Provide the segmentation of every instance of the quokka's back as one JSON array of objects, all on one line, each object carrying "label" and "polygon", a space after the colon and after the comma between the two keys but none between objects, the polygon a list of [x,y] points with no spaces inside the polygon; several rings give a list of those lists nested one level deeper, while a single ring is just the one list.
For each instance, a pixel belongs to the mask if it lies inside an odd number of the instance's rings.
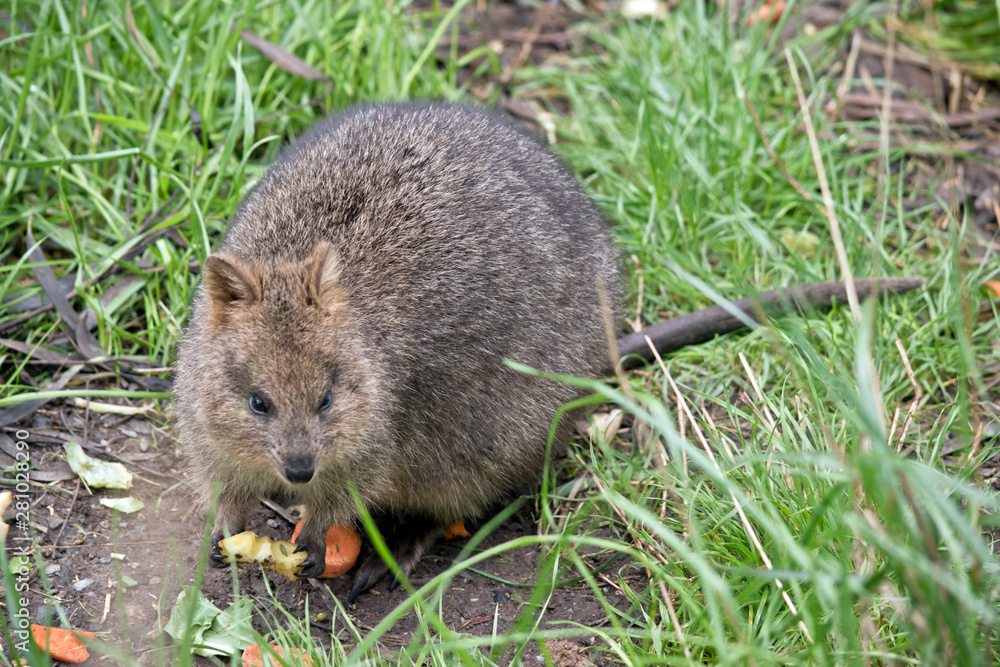
[{"label": "quokka's back", "polygon": [[[203,281],[179,355],[176,386],[178,427],[195,484],[207,500],[215,483],[222,485],[214,533],[239,531],[259,496],[289,492],[307,505],[308,518],[298,541],[310,551],[302,576],[322,571],[322,539],[328,524],[356,519],[348,484],[353,482],[370,510],[379,517],[399,563],[408,570],[443,527],[460,518],[476,518],[535,479],[543,466],[548,431],[558,407],[578,395],[573,388],[513,371],[503,363],[506,358],[546,371],[594,377],[610,364],[598,285],[603,283],[610,305],[621,302],[618,260],[599,215],[563,166],[530,135],[492,113],[469,107],[432,104],[392,104],[357,108],[322,121],[287,149],[240,205],[224,243],[205,264]],[[385,569],[376,556],[359,567],[354,594],[371,585]]]}]

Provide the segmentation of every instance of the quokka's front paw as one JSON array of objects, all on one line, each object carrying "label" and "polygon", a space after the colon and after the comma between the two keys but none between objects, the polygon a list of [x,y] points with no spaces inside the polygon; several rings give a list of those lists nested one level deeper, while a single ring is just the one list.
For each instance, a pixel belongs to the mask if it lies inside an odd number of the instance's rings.
[{"label": "quokka's front paw", "polygon": [[224,534],[220,533],[214,533],[211,539],[211,548],[209,556],[208,564],[215,569],[224,569],[229,566],[229,559],[221,553],[219,542],[224,538]]},{"label": "quokka's front paw", "polygon": [[296,545],[295,554],[303,551],[307,551],[307,556],[300,566],[296,576],[301,579],[317,577],[324,573],[326,566],[325,560],[326,548],[325,540],[322,539],[318,540],[312,539],[301,533],[296,539]]}]

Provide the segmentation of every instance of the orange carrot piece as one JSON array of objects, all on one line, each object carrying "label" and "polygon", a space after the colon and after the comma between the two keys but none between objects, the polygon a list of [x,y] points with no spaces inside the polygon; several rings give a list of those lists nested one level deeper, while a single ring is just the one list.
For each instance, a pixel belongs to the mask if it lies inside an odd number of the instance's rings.
[{"label": "orange carrot piece", "polygon": [[97,633],[75,630],[70,630],[62,628],[54,628],[31,623],[30,627],[34,641],[42,651],[49,653],[54,659],[70,663],[81,663],[87,660],[90,656],[89,652],[84,644],[79,640],[78,636],[94,637]]},{"label": "orange carrot piece", "polygon": [[[255,644],[245,648],[241,656],[242,663],[243,667],[265,667],[264,661],[260,646]],[[303,649],[291,648],[288,658],[289,664],[300,664],[308,667],[313,665],[312,660]],[[283,650],[279,647],[271,645],[271,648],[276,652],[278,656],[284,659],[285,657]],[[298,657],[298,663],[292,663],[290,659]],[[269,662],[273,667],[277,667],[273,660]]]},{"label": "orange carrot piece", "polygon": [[755,12],[746,20],[747,26],[760,21],[767,21],[774,23],[779,21],[783,13],[786,4],[785,0],[777,0],[775,1],[769,1],[765,4],[759,6]]},{"label": "orange carrot piece", "polygon": [[470,537],[470,534],[464,524],[464,520],[458,520],[448,527],[444,535],[444,540],[451,540]]},{"label": "orange carrot piece", "polygon": [[[345,574],[352,568],[360,553],[361,543],[360,537],[354,527],[334,525],[328,529],[325,537],[326,545],[325,563],[326,568],[319,578],[333,578]],[[291,541],[295,543],[302,524],[301,520],[293,532]]]}]

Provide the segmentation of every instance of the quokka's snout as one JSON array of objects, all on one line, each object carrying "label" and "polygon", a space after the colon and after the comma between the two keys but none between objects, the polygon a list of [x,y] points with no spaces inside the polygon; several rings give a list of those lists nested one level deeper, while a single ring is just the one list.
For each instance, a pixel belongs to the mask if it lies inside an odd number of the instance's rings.
[{"label": "quokka's snout", "polygon": [[314,461],[309,457],[295,457],[287,460],[284,469],[284,473],[289,482],[294,483],[308,483],[313,477],[315,472]]}]

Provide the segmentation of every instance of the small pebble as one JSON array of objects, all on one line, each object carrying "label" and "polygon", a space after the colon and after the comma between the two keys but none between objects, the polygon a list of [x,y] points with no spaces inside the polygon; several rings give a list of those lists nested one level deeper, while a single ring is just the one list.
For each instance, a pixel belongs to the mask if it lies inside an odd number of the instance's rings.
[{"label": "small pebble", "polygon": [[138,433],[147,434],[152,433],[152,427],[146,422],[141,419],[131,419],[127,424],[128,428],[132,429]]},{"label": "small pebble", "polygon": [[76,591],[81,592],[85,590],[93,584],[95,580],[88,578],[86,578],[73,583],[72,586]]},{"label": "small pebble", "polygon": [[55,609],[50,605],[41,605],[36,612],[36,623],[42,625],[51,626],[54,620],[58,618]]}]

